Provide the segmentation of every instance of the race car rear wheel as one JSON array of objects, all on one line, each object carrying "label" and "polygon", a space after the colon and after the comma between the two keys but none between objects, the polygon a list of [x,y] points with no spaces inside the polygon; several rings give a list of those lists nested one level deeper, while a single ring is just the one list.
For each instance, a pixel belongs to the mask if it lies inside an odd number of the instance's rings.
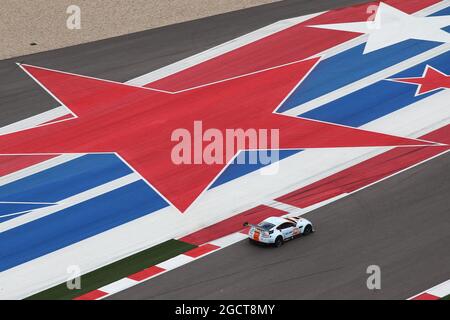
[{"label": "race car rear wheel", "polygon": [[282,237],[280,236],[278,236],[275,241],[274,243],[275,247],[280,247],[282,246],[284,242]]},{"label": "race car rear wheel", "polygon": [[307,226],[306,224],[304,231],[303,230],[303,235],[307,235],[311,233],[312,233],[312,227],[309,223]]}]

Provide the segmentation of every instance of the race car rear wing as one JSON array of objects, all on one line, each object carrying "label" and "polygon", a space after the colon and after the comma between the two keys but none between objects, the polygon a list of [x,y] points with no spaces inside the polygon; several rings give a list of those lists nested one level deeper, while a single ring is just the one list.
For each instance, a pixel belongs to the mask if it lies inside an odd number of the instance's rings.
[{"label": "race car rear wing", "polygon": [[247,222],[244,222],[243,225],[245,227],[252,227],[261,231],[265,231],[257,225],[251,224]]}]

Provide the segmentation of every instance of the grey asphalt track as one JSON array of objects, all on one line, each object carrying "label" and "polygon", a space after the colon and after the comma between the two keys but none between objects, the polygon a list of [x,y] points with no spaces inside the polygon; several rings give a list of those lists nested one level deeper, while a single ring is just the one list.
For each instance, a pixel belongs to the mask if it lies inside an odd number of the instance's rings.
[{"label": "grey asphalt track", "polygon": [[[148,298],[202,299],[253,298],[404,298],[450,278],[450,257],[447,252],[450,239],[450,217],[448,213],[450,194],[449,174],[450,156],[446,155],[309,214],[319,230],[315,235],[286,244],[279,250],[249,246],[247,242],[242,242],[112,297],[129,299]],[[281,2],[101,41],[0,61],[0,127],[58,106],[56,102],[15,65],[16,61],[117,81],[125,81],[202,51],[279,20],[366,1],[336,0],[282,1]],[[366,266],[377,263],[382,269],[382,290],[375,292],[366,289]]]},{"label": "grey asphalt track", "polygon": [[[450,233],[450,153],[443,155],[310,213],[304,216],[315,223],[317,231],[312,235],[289,242],[280,248],[268,248],[251,245],[245,240],[112,296],[108,299],[351,299],[406,299],[450,278],[450,257],[449,253]],[[378,265],[381,269],[381,290],[369,291],[366,285],[367,276],[366,271],[369,265]]]}]

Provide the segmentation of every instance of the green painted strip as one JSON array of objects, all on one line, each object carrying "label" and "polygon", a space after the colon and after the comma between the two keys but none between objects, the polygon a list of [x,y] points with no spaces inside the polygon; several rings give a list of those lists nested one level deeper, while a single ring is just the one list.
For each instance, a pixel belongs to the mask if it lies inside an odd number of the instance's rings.
[{"label": "green painted strip", "polygon": [[443,296],[442,300],[450,300],[450,295],[448,295],[444,297]]},{"label": "green painted strip", "polygon": [[81,295],[106,285],[135,273],[185,252],[197,246],[176,240],[170,240],[143,251],[98,269],[86,274],[81,277],[81,289],[73,290],[68,290],[66,282],[26,298],[28,300],[71,300]]}]

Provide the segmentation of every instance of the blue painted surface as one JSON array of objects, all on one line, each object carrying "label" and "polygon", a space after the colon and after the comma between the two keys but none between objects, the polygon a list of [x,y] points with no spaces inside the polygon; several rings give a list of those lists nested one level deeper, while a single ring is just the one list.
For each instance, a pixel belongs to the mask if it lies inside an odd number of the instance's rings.
[{"label": "blue painted surface", "polygon": [[163,200],[143,181],[138,181],[131,184],[90,200],[4,232],[0,234],[0,272],[17,265],[31,260],[115,227],[143,216],[167,206],[167,203]]}]

